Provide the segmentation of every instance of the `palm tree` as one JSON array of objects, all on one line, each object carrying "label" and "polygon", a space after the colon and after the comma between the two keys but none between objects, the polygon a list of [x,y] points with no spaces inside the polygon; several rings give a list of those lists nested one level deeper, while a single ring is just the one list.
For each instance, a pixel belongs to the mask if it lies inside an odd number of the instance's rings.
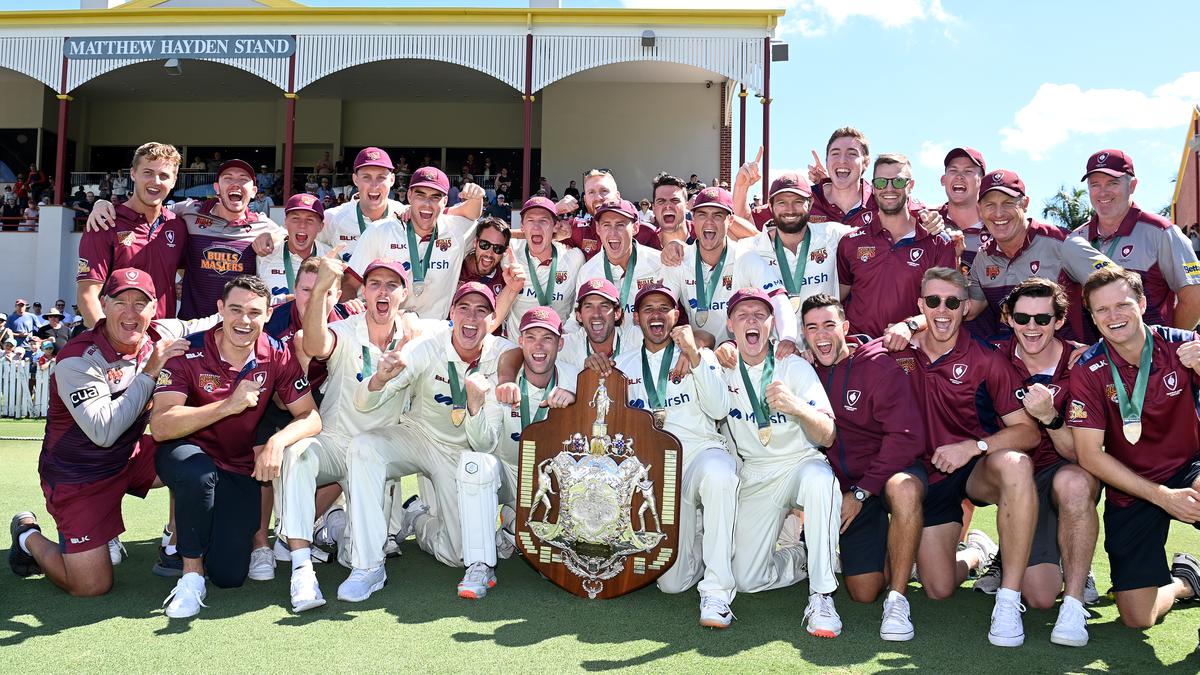
[{"label": "palm tree", "polygon": [[1042,212],[1042,217],[1056,221],[1059,226],[1071,231],[1087,223],[1094,213],[1087,200],[1087,192],[1081,188],[1067,188],[1064,184],[1056,194],[1046,202]]}]

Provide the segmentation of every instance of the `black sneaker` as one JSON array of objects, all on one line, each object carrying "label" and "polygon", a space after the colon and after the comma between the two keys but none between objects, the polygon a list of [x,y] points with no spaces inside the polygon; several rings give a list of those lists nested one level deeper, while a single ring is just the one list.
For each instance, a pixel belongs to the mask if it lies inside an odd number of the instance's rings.
[{"label": "black sneaker", "polygon": [[[10,524],[11,544],[9,555],[9,563],[12,570],[18,577],[26,577],[42,573],[40,567],[32,555],[24,551],[19,544],[19,536],[30,530],[36,530],[40,532],[40,527],[36,522],[35,516],[30,512],[21,512],[13,516]],[[27,518],[35,518],[34,522],[21,524],[20,521]]]},{"label": "black sneaker", "polygon": [[152,569],[153,574],[163,577],[181,577],[183,574],[183,565],[182,556],[177,553],[173,554],[167,554],[165,547],[160,545],[159,550],[158,557]]},{"label": "black sneaker", "polygon": [[1173,558],[1171,569],[1172,576],[1182,580],[1192,589],[1192,595],[1187,600],[1200,601],[1200,562],[1194,557],[1185,553],[1176,553]]}]

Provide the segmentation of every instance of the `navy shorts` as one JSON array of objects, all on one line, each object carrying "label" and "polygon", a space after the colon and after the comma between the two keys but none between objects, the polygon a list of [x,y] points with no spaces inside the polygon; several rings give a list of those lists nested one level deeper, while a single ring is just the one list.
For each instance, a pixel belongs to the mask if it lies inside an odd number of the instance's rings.
[{"label": "navy shorts", "polygon": [[[841,534],[839,543],[843,575],[847,577],[882,572],[885,564],[889,524],[888,511],[885,499],[878,495],[873,495],[865,501],[861,510],[844,533]],[[927,489],[928,477],[923,465],[919,462],[904,471],[919,479]]]},{"label": "navy shorts", "polygon": [[[1136,499],[1128,506],[1119,506],[1107,500],[1104,513],[1105,549],[1109,557],[1114,592],[1145,588],[1158,588],[1171,582],[1170,566],[1165,547],[1170,525],[1173,519],[1166,511],[1146,501]],[[1191,486],[1200,475],[1200,461],[1193,461],[1182,468],[1163,485],[1169,488],[1178,489]],[[1200,530],[1200,522],[1192,525]]]},{"label": "navy shorts", "polygon": [[967,497],[966,488],[968,480],[980,458],[976,457],[958,470],[935,483],[929,485],[924,502],[924,527],[931,527],[951,523],[963,524],[962,501]]}]

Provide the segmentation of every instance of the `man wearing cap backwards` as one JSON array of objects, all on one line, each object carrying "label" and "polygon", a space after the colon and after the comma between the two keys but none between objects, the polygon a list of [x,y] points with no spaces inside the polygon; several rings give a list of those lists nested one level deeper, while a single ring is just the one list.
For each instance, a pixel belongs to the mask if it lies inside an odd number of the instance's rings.
[{"label": "man wearing cap backwards", "polygon": [[162,295],[155,304],[157,318],[174,317],[176,308],[175,287],[176,272],[182,265],[188,236],[186,225],[171,211],[163,208],[163,202],[174,188],[181,156],[172,145],[151,142],[144,144],[134,152],[131,171],[133,190],[128,200],[114,207],[115,228],[104,231],[85,231],[80,241],[76,286],[76,298],[86,326],[91,327],[103,316],[101,288],[114,268],[134,267],[148,271]]},{"label": "man wearing cap backwards", "polygon": [[1168,220],[1153,213],[1143,211],[1132,200],[1138,183],[1131,158],[1121,150],[1101,150],[1090,157],[1083,177],[1095,215],[1073,233],[1085,238],[1120,267],[1136,271],[1142,276],[1146,295],[1146,323],[1193,330],[1200,321],[1200,263],[1186,236]]},{"label": "man wearing cap backwards", "polygon": [[[583,283],[591,279],[607,279],[618,288],[618,301],[626,316],[633,314],[633,300],[640,289],[663,281],[663,271],[660,252],[636,241],[635,236],[641,225],[635,208],[628,200],[606,202],[597,207],[595,214],[595,230],[601,239],[602,253],[589,259],[580,269],[577,277],[576,294]],[[624,342],[632,345],[628,327],[622,327],[619,332],[624,334]],[[567,330],[572,333],[575,327],[571,326]]]},{"label": "man wearing cap backwards", "polygon": [[298,193],[289,198],[285,206],[284,224],[287,234],[281,245],[275,247],[271,254],[260,258],[258,262],[259,275],[267,284],[271,291],[273,307],[288,301],[295,291],[297,270],[302,262],[309,257],[324,255],[328,249],[320,240],[320,234],[324,226],[324,206],[315,196],[305,193]]},{"label": "man wearing cap backwards", "polygon": [[[278,476],[284,449],[321,431],[321,424],[307,380],[294,353],[262,332],[268,312],[269,290],[259,278],[241,274],[230,281],[218,306],[222,321],[212,329],[191,335],[187,352],[170,360],[159,376],[151,422],[153,437],[161,444],[156,457],[157,473],[175,495],[178,550],[183,559],[183,574],[165,603],[167,617],[180,618],[197,615],[206,596],[205,576],[220,588],[240,587],[248,574],[254,537],[260,523],[260,481],[272,481]],[[255,452],[254,430],[268,409],[273,394],[278,394],[295,418]]]},{"label": "man wearing cap backwards", "polygon": [[1122,622],[1135,629],[1150,628],[1170,610],[1176,600],[1200,597],[1200,562],[1187,553],[1177,553],[1168,567],[1164,548],[1172,519],[1200,527],[1200,431],[1194,406],[1200,382],[1200,337],[1194,332],[1147,324],[1148,302],[1139,272],[1110,266],[1094,273],[1083,286],[1084,302],[1104,339],[1086,352],[1072,368],[1067,416],[1079,464],[1107,486],[1104,512],[1105,548],[1109,558],[1116,603]]},{"label": "man wearing cap backwards", "polygon": [[[657,580],[661,591],[678,594],[698,584],[700,595],[700,624],[711,628],[727,628],[734,617],[729,607],[737,589],[732,567],[734,517],[736,510],[738,483],[736,464],[716,426],[730,411],[730,399],[712,351],[698,347],[691,326],[679,324],[678,300],[671,288],[654,283],[637,291],[632,315],[644,334],[640,345],[631,345],[616,356],[616,366],[628,380],[628,405],[652,411],[659,426],[677,437],[683,449],[683,477],[680,491],[679,546],[674,565]],[[686,374],[681,378],[672,378],[668,373],[681,353]]]},{"label": "man wearing cap backwards", "polygon": [[[503,406],[499,444],[494,453],[463,452],[459,461],[458,486],[459,507],[462,521],[462,556],[467,570],[458,588],[460,598],[481,599],[496,582],[495,570],[498,538],[504,540],[503,551],[509,555],[515,548],[512,521],[515,517],[518,471],[519,445],[523,428],[546,418],[550,407],[561,408],[575,402],[574,391],[579,369],[562,362],[557,358],[562,345],[561,320],[553,308],[536,306],[524,312],[519,326],[518,341],[523,362],[517,377],[520,399],[517,403]],[[495,524],[502,512],[504,529],[498,533]]]},{"label": "man wearing cap backwards", "polygon": [[104,595],[112,586],[113,576],[108,544],[124,531],[120,502],[126,493],[144,498],[150,488],[163,485],[156,478],[153,444],[142,443],[149,412],[148,404],[164,363],[186,351],[188,343],[181,338],[189,332],[208,328],[214,321],[186,322],[170,319],[154,320],[158,295],[150,273],[134,268],[113,269],[105,286],[101,318],[95,327],[72,339],[60,354],[50,381],[50,408],[38,467],[48,511],[55,521],[60,543],[51,542],[41,534],[33,513],[23,512],[13,517],[10,529],[14,539],[9,556],[10,567],[20,576],[42,573],[72,596]]},{"label": "man wearing cap backwards", "polygon": [[[355,435],[349,447],[347,460],[352,544],[352,574],[338,587],[339,600],[361,602],[386,584],[383,550],[388,533],[383,506],[385,481],[415,473],[431,482],[433,493],[407,502],[405,529],[397,536],[400,540],[415,531],[418,545],[446,565],[457,566],[463,563],[463,532],[458,496],[457,480],[478,472],[480,466],[471,467],[460,461],[465,452],[493,453],[500,436],[503,410],[494,397],[492,379],[499,354],[514,345],[486,331],[494,312],[495,299],[489,287],[471,281],[459,287],[451,300],[451,332],[420,339],[382,354],[372,377],[364,377],[352,400],[359,413],[371,414],[396,400],[407,401],[408,412],[383,427]],[[437,505],[432,515],[427,500]]]},{"label": "man wearing cap backwards", "polygon": [[908,207],[914,183],[908,158],[899,154],[885,154],[876,159],[872,181],[875,191],[872,197],[878,201],[878,211],[867,211],[860,216],[865,225],[840,239],[837,251],[838,282],[852,331],[878,338],[891,325],[906,318],[913,298],[919,295],[922,273],[933,267],[957,267],[957,257],[954,245],[946,234],[931,234]]},{"label": "man wearing cap backwards", "polygon": [[579,249],[570,248],[552,239],[557,218],[554,203],[544,197],[535,196],[526,201],[521,210],[521,228],[525,236],[511,241],[511,254],[509,267],[518,267],[523,271],[524,284],[507,315],[507,335],[514,336],[520,333],[520,324],[526,312],[533,307],[542,306],[551,307],[562,320],[569,317],[578,284],[576,277],[584,263],[584,256]]},{"label": "man wearing cap backwards", "polygon": [[802,307],[803,334],[813,353],[816,372],[833,407],[837,440],[826,453],[839,482],[840,543],[842,570],[850,597],[857,602],[873,603],[886,589],[880,637],[888,641],[908,641],[914,636],[906,593],[923,528],[922,503],[927,483],[925,430],[910,375],[916,370],[912,358],[894,357],[877,340],[865,343],[846,335],[848,325],[840,304],[832,295],[823,294],[809,297]]},{"label": "man wearing cap backwards", "polygon": [[[814,636],[832,638],[840,634],[842,627],[831,596],[838,586],[834,573],[841,504],[835,477],[820,448],[831,445],[835,438],[833,415],[827,397],[811,366],[796,355],[776,360],[770,339],[776,309],[767,294],[757,288],[741,288],[731,297],[727,322],[738,349],[737,367],[721,369],[731,404],[726,424],[742,461],[735,523],[733,569],[738,589],[749,593],[789,586],[806,577],[805,549],[800,545],[775,549],[781,527],[790,509],[804,508],[807,547],[813,554],[807,561],[810,583],[809,601],[804,613],[805,629]],[[790,305],[781,311],[793,315]]]},{"label": "man wearing cap backwards", "polygon": [[733,244],[728,238],[728,226],[732,218],[732,205],[729,193],[721,188],[705,188],[696,195],[692,210],[696,244],[685,248],[682,262],[674,266],[663,266],[664,284],[674,289],[688,310],[689,321],[694,328],[708,332],[719,342],[728,338],[725,304],[737,288],[755,287],[764,290],[777,311],[778,321],[775,326],[781,346],[788,342],[793,349],[796,339],[795,318],[777,268],[771,268],[754,250]]},{"label": "man wearing cap backwards", "polygon": [[378,259],[394,259],[402,263],[409,278],[407,308],[426,319],[444,320],[449,312],[451,295],[450,289],[455,287],[466,251],[474,239],[475,220],[482,214],[483,188],[472,183],[464,185],[460,194],[465,203],[457,216],[445,211],[449,181],[444,173],[433,167],[422,167],[413,173],[407,193],[410,206],[407,223],[391,220],[382,221],[364,233],[349,261],[350,275],[343,283],[342,298],[352,297],[358,292],[362,272],[371,261]]}]

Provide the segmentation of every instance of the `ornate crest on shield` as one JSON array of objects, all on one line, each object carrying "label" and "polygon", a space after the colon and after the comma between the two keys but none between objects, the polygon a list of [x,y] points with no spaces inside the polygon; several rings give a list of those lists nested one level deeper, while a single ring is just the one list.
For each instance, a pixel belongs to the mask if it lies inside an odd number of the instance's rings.
[{"label": "ornate crest on shield", "polygon": [[584,371],[578,380],[579,403],[568,408],[551,410],[548,419],[525,428],[520,447],[517,528],[517,545],[529,563],[558,586],[589,599],[616,597],[649,584],[671,566],[677,546],[682,450],[675,436],[655,429],[651,414],[617,403],[625,400],[626,381],[618,372],[605,381],[592,371]]}]

